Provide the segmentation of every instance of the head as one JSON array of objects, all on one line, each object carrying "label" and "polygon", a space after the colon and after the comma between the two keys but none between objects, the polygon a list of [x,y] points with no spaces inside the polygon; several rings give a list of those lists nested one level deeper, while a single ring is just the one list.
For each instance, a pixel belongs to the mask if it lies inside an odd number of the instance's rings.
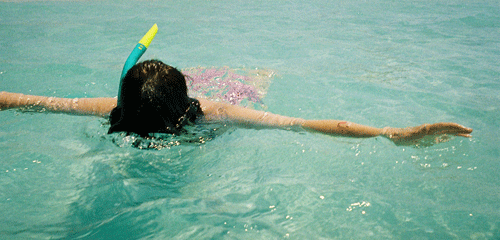
[{"label": "head", "polygon": [[149,133],[177,133],[182,127],[190,110],[190,100],[187,94],[187,88],[184,75],[176,69],[157,60],[149,60],[137,64],[128,71],[121,84],[117,107],[111,112],[109,133],[116,132],[133,132],[143,136]]}]

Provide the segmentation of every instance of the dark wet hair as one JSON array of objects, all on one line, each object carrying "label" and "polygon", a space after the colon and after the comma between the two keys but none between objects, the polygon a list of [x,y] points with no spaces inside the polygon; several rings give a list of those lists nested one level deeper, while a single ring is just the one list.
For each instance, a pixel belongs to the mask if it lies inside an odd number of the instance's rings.
[{"label": "dark wet hair", "polygon": [[117,107],[113,109],[110,115],[110,127],[108,133],[121,132],[135,133],[145,137],[150,133],[170,133],[179,134],[184,125],[194,121],[198,115],[202,114],[198,101],[188,97],[185,76],[177,69],[157,60],[149,60],[137,64],[128,71],[121,84]]}]

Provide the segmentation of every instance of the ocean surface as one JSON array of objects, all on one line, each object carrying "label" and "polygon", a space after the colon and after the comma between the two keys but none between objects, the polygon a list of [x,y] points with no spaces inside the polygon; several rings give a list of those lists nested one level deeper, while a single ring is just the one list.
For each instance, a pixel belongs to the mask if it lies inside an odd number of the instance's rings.
[{"label": "ocean surface", "polygon": [[59,97],[116,97],[122,65],[135,44],[154,23],[158,24],[158,34],[142,59],[156,58],[181,69],[204,68],[239,69],[243,74],[262,69],[273,73],[260,107],[273,113],[311,119],[340,119],[378,127],[404,127],[436,122],[456,122],[474,129],[472,139],[453,137],[447,142],[428,146],[397,146],[385,138],[356,139],[285,130],[228,127],[203,143],[192,144],[184,143],[159,150],[145,150],[130,146],[119,136],[106,134],[109,125],[106,119],[26,110],[0,110],[0,239],[500,239],[500,3],[496,1],[325,1],[127,1],[0,1],[0,91]]}]

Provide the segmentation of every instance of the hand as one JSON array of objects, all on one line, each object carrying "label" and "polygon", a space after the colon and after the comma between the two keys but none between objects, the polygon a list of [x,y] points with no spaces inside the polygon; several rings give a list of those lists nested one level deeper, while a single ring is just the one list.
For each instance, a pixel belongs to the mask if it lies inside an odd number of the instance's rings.
[{"label": "hand", "polygon": [[401,128],[394,128],[388,127],[384,128],[382,134],[386,137],[393,141],[396,145],[417,145],[425,140],[431,145],[437,143],[444,142],[449,140],[448,135],[458,136],[471,138],[470,133],[474,130],[455,123],[436,123],[434,124],[424,124],[420,126],[415,127]]}]

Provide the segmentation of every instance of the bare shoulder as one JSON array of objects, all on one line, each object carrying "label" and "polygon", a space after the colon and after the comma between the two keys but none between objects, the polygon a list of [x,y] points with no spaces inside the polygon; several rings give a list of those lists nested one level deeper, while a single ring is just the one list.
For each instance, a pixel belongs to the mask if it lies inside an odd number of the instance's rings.
[{"label": "bare shoulder", "polygon": [[206,99],[201,98],[197,98],[200,104],[201,109],[204,115],[207,120],[219,120],[225,116],[227,114],[228,108],[230,108],[237,107],[226,103],[218,102]]},{"label": "bare shoulder", "polygon": [[301,126],[304,120],[303,119],[284,116],[270,113],[270,112],[261,111],[240,106],[228,104],[228,103],[217,102],[204,99],[198,99],[199,101],[206,120],[221,120],[246,126],[259,127],[280,127]]},{"label": "bare shoulder", "polygon": [[201,98],[197,98],[204,113],[208,113],[217,105],[219,105],[219,103],[209,100]]}]

